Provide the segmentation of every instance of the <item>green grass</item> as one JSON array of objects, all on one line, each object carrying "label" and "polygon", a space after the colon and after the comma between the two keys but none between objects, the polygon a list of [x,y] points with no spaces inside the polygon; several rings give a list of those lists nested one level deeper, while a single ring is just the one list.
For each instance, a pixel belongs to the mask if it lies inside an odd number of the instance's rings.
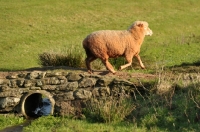
[{"label": "green grass", "polygon": [[[41,66],[39,64],[38,54],[45,52],[65,53],[69,49],[73,50],[75,46],[80,50],[81,54],[85,54],[81,43],[85,36],[95,30],[110,29],[122,30],[126,29],[136,20],[144,20],[148,22],[154,33],[152,37],[146,37],[141,50],[141,55],[147,68],[154,68],[155,63],[162,63],[167,66],[179,65],[185,62],[190,63],[200,60],[200,56],[199,52],[200,48],[199,44],[200,42],[200,20],[199,16],[200,12],[200,1],[196,0],[176,0],[160,1],[156,0],[150,1],[142,1],[120,0],[111,1],[95,0],[97,1],[89,0],[85,1],[81,0],[61,0],[57,1],[49,0],[45,0],[41,1],[37,0],[33,1],[14,0],[1,0],[0,3],[0,60],[0,70],[22,70],[28,68]],[[192,36],[192,41],[187,39]]]},{"label": "green grass", "polygon": [[24,119],[22,117],[18,117],[13,114],[7,114],[5,115],[0,115],[0,123],[1,121],[0,126],[0,130],[2,130],[4,128],[15,125],[20,124],[24,122]]},{"label": "green grass", "polygon": [[[49,116],[47,117],[42,117],[32,122],[31,126],[25,127],[24,132],[37,132],[35,131],[48,132],[50,131],[55,132],[65,132],[63,131],[70,132],[81,132],[85,131],[90,132],[102,132],[106,131],[111,132],[121,132],[121,131],[125,132],[129,132],[137,128],[132,124],[123,123],[119,124],[113,124],[95,123],[88,123],[87,121],[83,120],[77,120],[60,117],[53,117]],[[139,129],[139,128],[136,130],[141,131],[146,129]]]}]

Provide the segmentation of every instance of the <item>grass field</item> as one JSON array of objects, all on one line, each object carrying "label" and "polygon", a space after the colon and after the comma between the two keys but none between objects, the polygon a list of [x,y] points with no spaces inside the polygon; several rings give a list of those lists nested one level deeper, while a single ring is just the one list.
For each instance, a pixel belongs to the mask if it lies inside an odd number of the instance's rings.
[{"label": "grass field", "polygon": [[0,3],[0,60],[0,70],[22,70],[28,68],[41,66],[39,65],[38,54],[45,52],[52,52],[65,54],[70,49],[78,50],[81,54],[85,54],[81,43],[85,36],[96,30],[110,29],[119,30],[125,30],[136,20],[144,20],[148,22],[154,33],[152,37],[146,37],[141,50],[141,55],[147,68],[150,68],[157,63],[161,63],[167,66],[179,65],[183,63],[192,63],[200,60],[200,56],[199,52],[200,48],[199,44],[200,42],[200,16],[199,0],[176,0],[160,1],[156,0],[150,1],[145,1],[117,0],[111,1],[95,0],[97,1],[89,0],[85,1],[81,0],[61,0],[57,1],[49,0],[36,1],[10,0],[1,0]]},{"label": "grass field", "polygon": [[[97,30],[111,29],[116,30],[125,30],[136,20],[142,20],[147,21],[154,34],[150,37],[146,37],[141,49],[141,58],[148,71],[139,70],[139,72],[148,72],[162,66],[173,67],[188,64],[193,65],[197,63],[200,64],[200,16],[200,0],[145,0],[141,1],[127,0],[61,0],[57,1],[53,0],[0,0],[0,71],[5,71],[22,70],[34,67],[40,67],[39,59],[38,55],[46,52],[50,53],[67,54],[69,50],[75,53],[79,53],[85,59],[85,53],[82,47],[82,40],[90,33]],[[131,120],[117,124],[95,123],[90,123],[85,120],[73,120],[66,118],[49,116],[40,118],[24,129],[26,131],[89,131],[95,131],[100,132],[105,131],[109,132],[124,131],[136,131],[140,132],[153,131],[189,131],[193,132],[198,131],[199,127],[200,117],[199,113],[200,109],[199,105],[199,84],[195,83],[182,90],[173,92],[168,95],[163,96],[159,96],[155,94],[150,94],[143,99],[139,94],[136,103],[140,105],[134,112]],[[0,119],[3,122],[1,128],[6,127],[9,121],[2,117]],[[21,123],[22,119],[16,119],[16,124]]]}]

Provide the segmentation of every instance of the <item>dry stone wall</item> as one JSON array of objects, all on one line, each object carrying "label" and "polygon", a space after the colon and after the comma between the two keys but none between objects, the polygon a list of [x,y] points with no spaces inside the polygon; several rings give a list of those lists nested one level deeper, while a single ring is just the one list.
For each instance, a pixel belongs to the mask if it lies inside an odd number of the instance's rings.
[{"label": "dry stone wall", "polygon": [[61,115],[72,114],[80,113],[82,111],[79,109],[83,107],[83,102],[88,99],[92,97],[96,98],[100,98],[108,96],[119,96],[127,94],[131,92],[137,86],[134,84],[126,80],[109,77],[96,75],[92,75],[74,72],[59,72],[51,71],[47,72],[35,71],[34,72],[24,73],[14,73],[9,75],[4,78],[0,78],[0,112],[4,112],[15,111],[13,112],[21,113],[26,116],[30,116],[26,109],[31,109],[32,112],[39,104],[38,103],[39,99],[37,98],[44,96],[50,99],[52,106],[52,113]]},{"label": "dry stone wall", "polygon": [[117,97],[121,97],[129,95],[135,95],[139,91],[141,92],[149,88],[156,87],[157,93],[159,94],[163,94],[171,90],[172,88],[177,87],[185,88],[190,86],[192,84],[199,88],[200,78],[199,73],[187,74],[189,73],[177,75],[177,78],[170,79],[161,76],[157,84],[152,86],[147,81],[147,84],[135,83],[122,79],[109,76],[105,76],[95,75],[80,73],[75,71],[71,72],[45,71],[46,72],[38,71],[32,71],[34,72],[18,73],[12,73],[5,77],[0,77],[0,113],[9,112],[15,112],[22,115],[26,117],[34,116],[33,112],[40,104],[43,97],[47,98],[50,100],[52,108],[51,109],[51,114],[66,115],[76,115],[81,114],[82,108],[86,107],[85,106],[85,101],[91,98],[96,98],[98,99],[111,96]]}]

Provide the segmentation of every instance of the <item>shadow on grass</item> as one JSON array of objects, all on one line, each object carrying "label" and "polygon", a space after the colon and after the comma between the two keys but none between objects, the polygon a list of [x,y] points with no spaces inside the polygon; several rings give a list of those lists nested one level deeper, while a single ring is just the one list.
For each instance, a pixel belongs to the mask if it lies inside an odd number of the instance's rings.
[{"label": "shadow on grass", "polygon": [[181,65],[177,65],[169,67],[167,67],[173,71],[178,72],[196,73],[198,73],[200,70],[200,61],[195,61],[197,62],[189,63],[182,63]]},{"label": "shadow on grass", "polygon": [[35,71],[33,70],[40,71],[55,70],[74,70],[87,71],[86,68],[77,68],[66,66],[45,66],[41,67],[36,67],[24,69],[17,69],[11,70],[13,69],[0,68],[0,71],[5,72],[11,72],[26,71]]},{"label": "shadow on grass", "polygon": [[182,67],[187,66],[200,66],[200,60],[198,61],[197,61],[193,63],[182,63],[181,65],[177,65],[177,67],[184,66]]}]

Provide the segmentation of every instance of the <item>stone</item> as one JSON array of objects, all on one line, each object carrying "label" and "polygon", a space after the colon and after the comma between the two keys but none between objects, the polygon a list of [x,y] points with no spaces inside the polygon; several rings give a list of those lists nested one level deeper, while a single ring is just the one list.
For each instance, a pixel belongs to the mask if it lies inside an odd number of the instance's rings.
[{"label": "stone", "polygon": [[73,91],[77,89],[78,87],[78,82],[69,82],[67,86],[67,90]]},{"label": "stone", "polygon": [[57,101],[63,101],[74,100],[75,99],[73,95],[73,92],[72,91],[65,93],[61,94],[57,94],[55,97]]},{"label": "stone", "polygon": [[78,87],[78,82],[67,82],[67,83],[60,85],[57,87],[57,90],[70,91],[75,91]]},{"label": "stone", "polygon": [[44,85],[42,80],[37,80],[36,82],[36,86],[43,86]]},{"label": "stone", "polygon": [[20,94],[18,89],[16,89],[14,90],[7,91],[1,92],[0,93],[0,97],[18,97],[22,95]]},{"label": "stone", "polygon": [[27,79],[41,79],[45,77],[46,73],[46,72],[37,71],[33,71],[33,72],[27,74]]},{"label": "stone", "polygon": [[67,88],[68,83],[60,85],[59,84],[56,88],[56,90],[60,90],[64,91],[68,89]]},{"label": "stone", "polygon": [[64,98],[62,98],[66,101],[67,100],[74,100],[75,99],[73,95],[73,94],[72,90],[71,92],[68,92],[63,95]]},{"label": "stone", "polygon": [[0,98],[0,108],[4,108],[12,106],[14,106],[19,103],[20,99],[21,98],[11,97],[7,97],[3,98]]},{"label": "stone", "polygon": [[77,81],[81,79],[81,76],[79,74],[73,73],[69,73],[67,77],[68,81]]},{"label": "stone", "polygon": [[7,91],[11,88],[10,87],[6,85],[1,85],[0,88],[1,93],[2,92]]},{"label": "stone", "polygon": [[50,78],[45,78],[43,79],[42,80],[44,85],[50,85]]},{"label": "stone", "polygon": [[56,77],[60,80],[66,80],[66,77],[64,76],[58,76]]},{"label": "stone", "polygon": [[62,74],[62,72],[55,72],[54,75],[57,76],[61,76]]},{"label": "stone", "polygon": [[16,82],[17,86],[19,87],[23,87],[24,85],[25,80],[23,79],[18,79]]},{"label": "stone", "polygon": [[95,85],[96,83],[96,79],[92,78],[83,78],[79,83],[79,87],[82,88],[91,87]]},{"label": "stone", "polygon": [[17,91],[21,94],[28,93],[30,91],[29,88],[21,88]]},{"label": "stone", "polygon": [[5,79],[0,79],[0,85],[8,84],[9,82],[9,80]]},{"label": "stone", "polygon": [[101,96],[105,97],[106,96],[110,96],[110,88],[106,87],[103,87],[99,88],[100,97]]},{"label": "stone", "polygon": [[55,85],[44,85],[44,87],[43,85],[41,89],[44,90],[56,90],[57,88],[57,86]]},{"label": "stone", "polygon": [[16,73],[14,73],[12,74],[8,76],[7,75],[7,79],[17,79],[18,78],[18,74]]},{"label": "stone", "polygon": [[64,80],[60,80],[60,84],[64,84],[68,82],[66,79]]},{"label": "stone", "polygon": [[7,103],[6,101],[6,97],[2,98],[0,98],[0,107],[1,109],[6,107]]},{"label": "stone", "polygon": [[50,71],[46,73],[46,77],[51,77],[62,76],[64,74],[61,72],[52,72]]},{"label": "stone", "polygon": [[59,85],[60,84],[60,80],[56,77],[51,77],[49,81],[49,84],[54,85]]},{"label": "stone", "polygon": [[31,80],[27,80],[27,78],[24,82],[24,86],[25,88],[33,86],[33,84]]},{"label": "stone", "polygon": [[9,87],[13,88],[17,88],[18,86],[17,85],[17,81],[12,79],[11,81],[10,79]]},{"label": "stone", "polygon": [[28,75],[24,73],[21,73],[17,75],[19,76],[17,77],[22,78],[24,78]]},{"label": "stone", "polygon": [[55,112],[58,113],[60,114],[58,115],[64,116],[75,115],[75,108],[72,106],[71,101],[66,101],[68,102],[61,101],[63,102],[57,102],[55,105]]},{"label": "stone", "polygon": [[107,86],[111,84],[112,84],[113,78],[103,77],[105,78],[102,78],[98,79],[97,84],[100,86],[106,87]]},{"label": "stone", "polygon": [[39,77],[39,73],[34,71],[32,72],[28,74],[27,73],[27,78],[30,79],[37,79]]},{"label": "stone", "polygon": [[30,87],[30,90],[41,90],[41,88],[39,87]]},{"label": "stone", "polygon": [[38,73],[38,79],[42,79],[45,78],[46,72],[40,72],[42,73]]},{"label": "stone", "polygon": [[92,95],[95,97],[100,97],[99,88],[100,87],[95,87],[92,91]]},{"label": "stone", "polygon": [[79,89],[75,91],[74,94],[75,98],[78,99],[87,99],[91,98],[92,94],[91,92],[83,89]]}]

